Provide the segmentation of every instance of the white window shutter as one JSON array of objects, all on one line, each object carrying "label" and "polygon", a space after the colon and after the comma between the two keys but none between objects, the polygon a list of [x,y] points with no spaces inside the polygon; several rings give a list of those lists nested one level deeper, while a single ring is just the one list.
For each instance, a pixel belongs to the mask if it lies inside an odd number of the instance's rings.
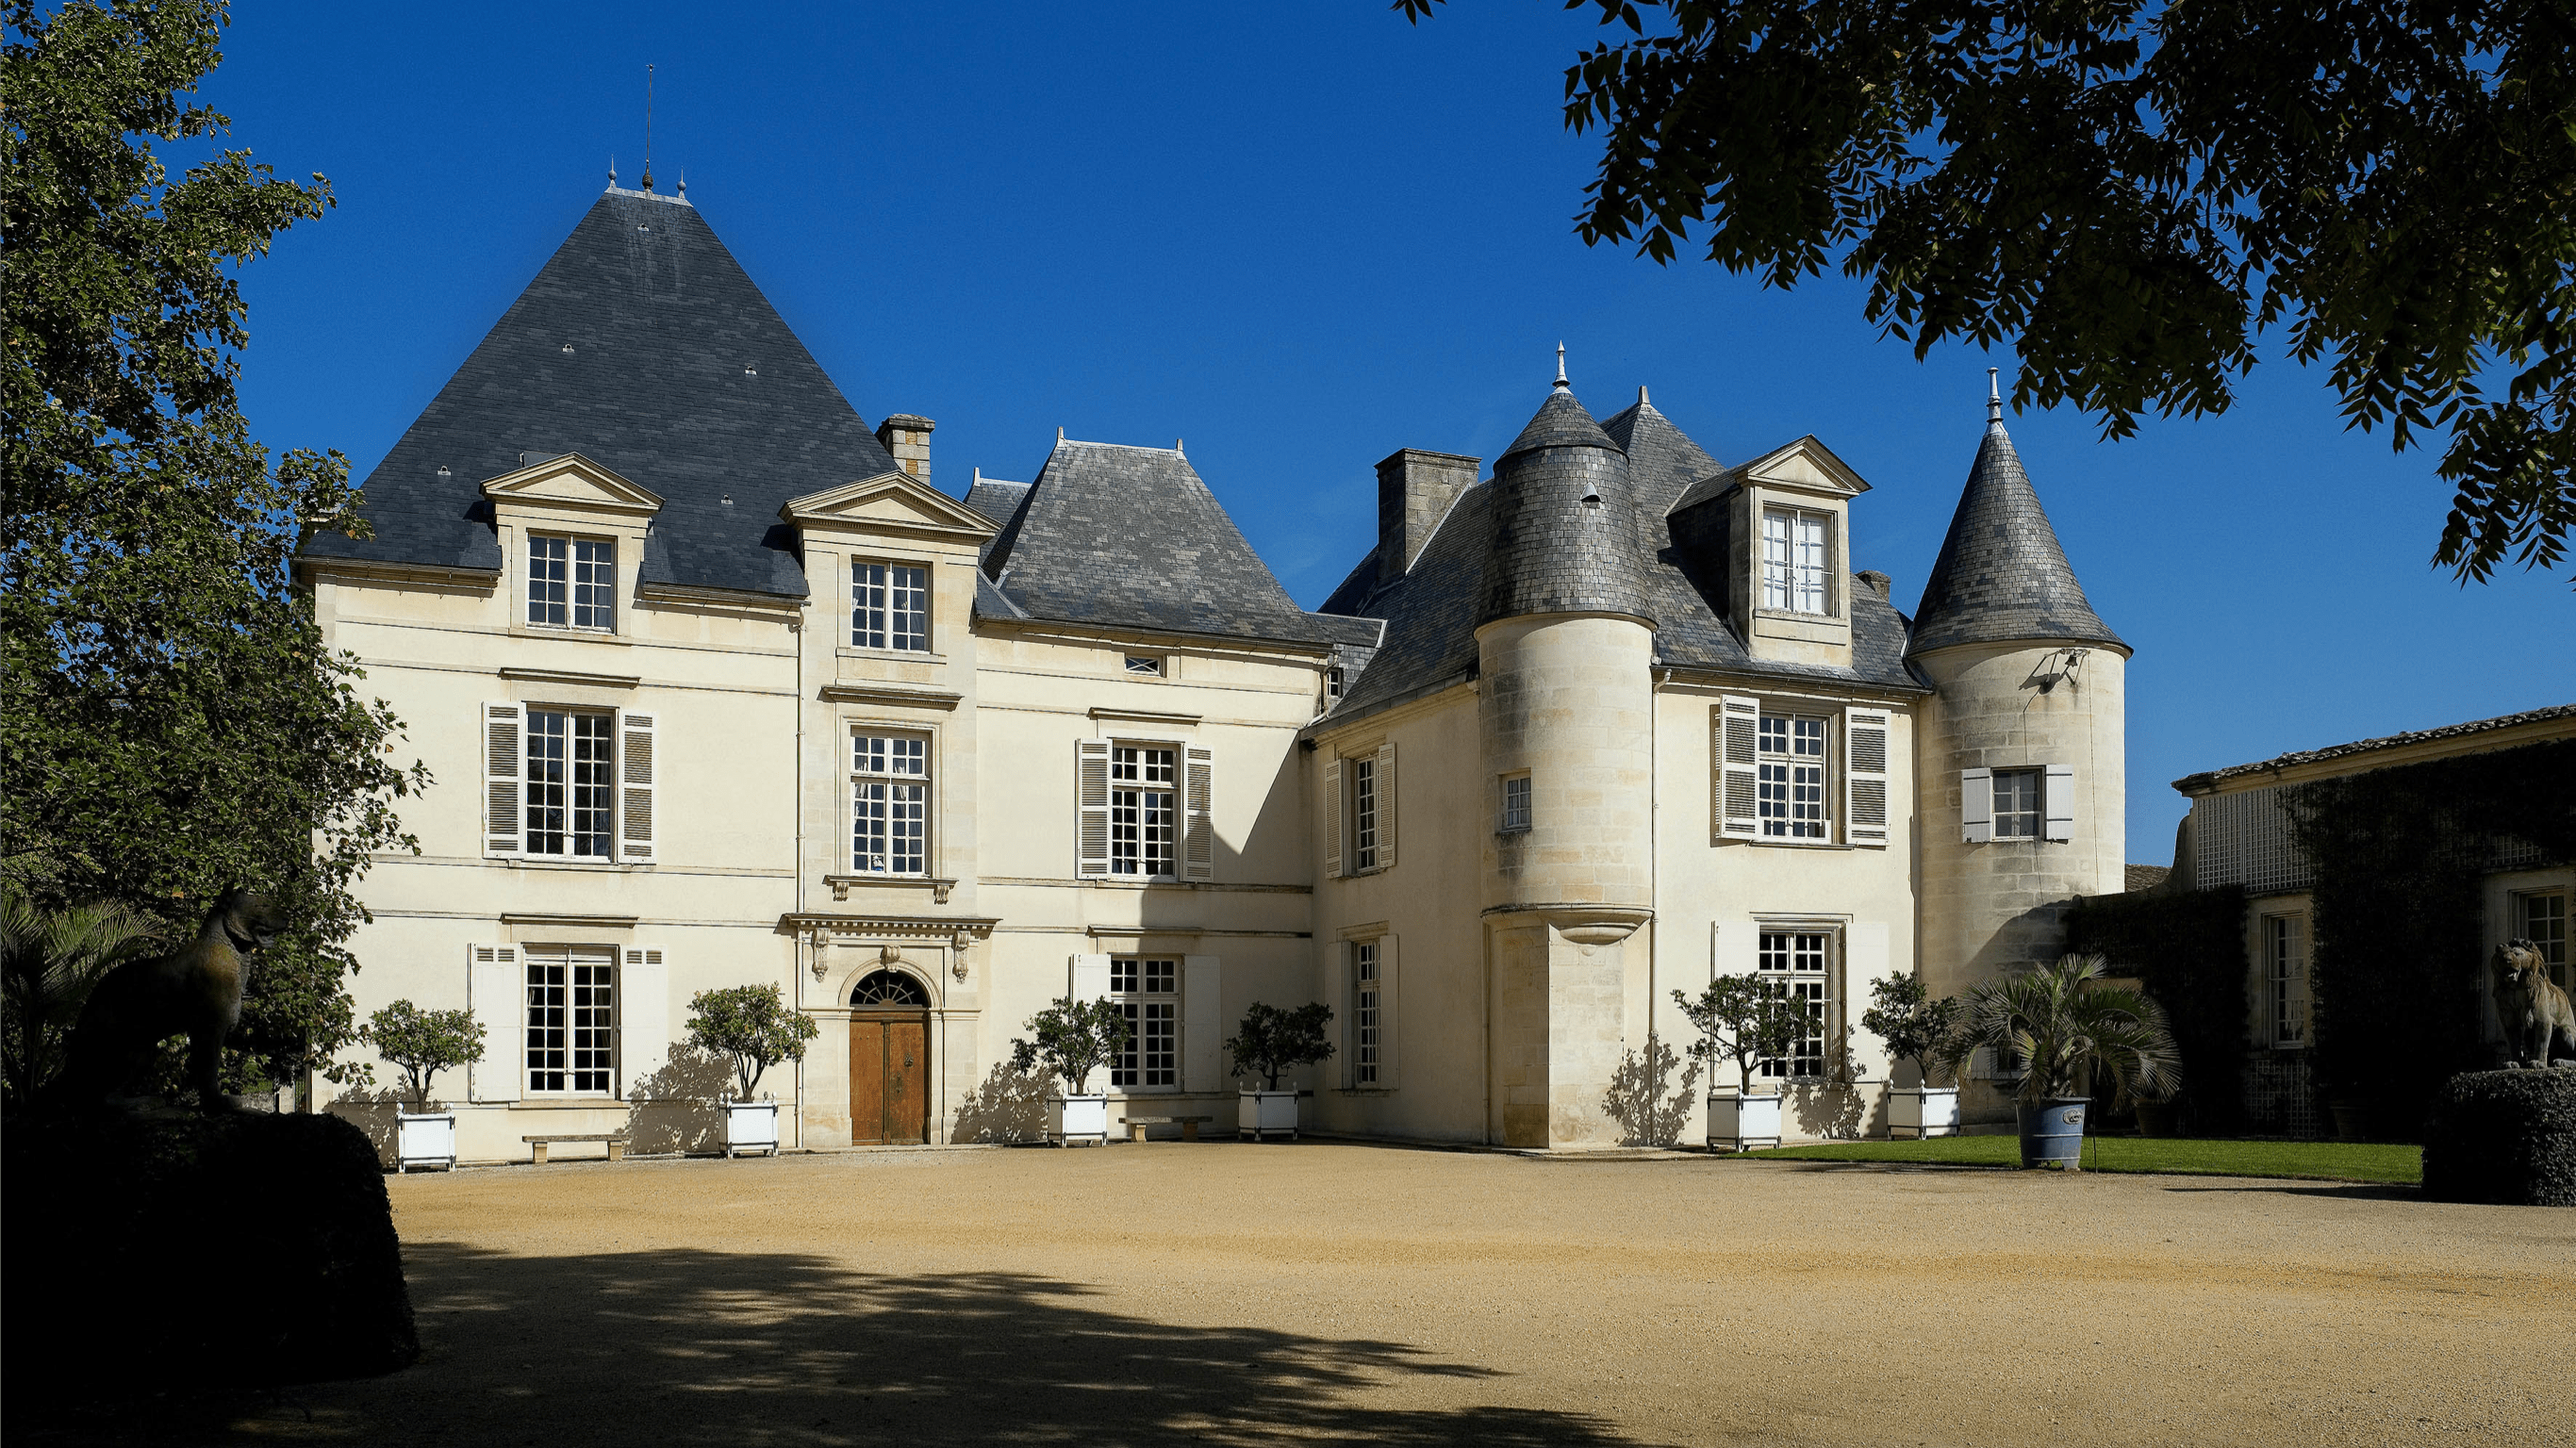
[{"label": "white window shutter", "polygon": [[620,860],[626,863],[651,863],[655,862],[656,715],[621,709],[618,716],[621,776],[620,785]]},{"label": "white window shutter", "polygon": [[[1829,992],[1837,1003],[1855,1003],[1867,1000],[1873,983],[1891,973],[1891,930],[1885,921],[1856,921],[1847,926],[1839,978],[1829,977]],[[1829,1020],[1856,1022],[1860,1013],[1849,1004],[1842,1004],[1838,1012],[1829,1013]],[[1892,1076],[1893,1064],[1881,1050],[1874,1069]],[[1852,1031],[1843,1038],[1856,1049],[1863,1031]],[[1870,1063],[1853,1061],[1861,1076],[1866,1079]]]},{"label": "white window shutter", "polygon": [[1106,740],[1077,740],[1077,877],[1105,877],[1109,872],[1109,798],[1108,775],[1111,746]]},{"label": "white window shutter", "polygon": [[1069,959],[1069,995],[1072,1000],[1083,1003],[1095,1001],[1110,993],[1111,957],[1106,954],[1076,954]]},{"label": "white window shutter", "polygon": [[468,1098],[480,1102],[503,1102],[519,1100],[524,1073],[526,1020],[526,980],[518,946],[503,944],[482,944],[469,947],[468,1008],[484,1032],[483,1057],[469,1065]]},{"label": "white window shutter", "polygon": [[1712,749],[1716,775],[1715,806],[1719,838],[1759,839],[1757,760],[1760,702],[1755,698],[1724,695],[1713,717]]},{"label": "white window shutter", "polygon": [[1963,843],[1985,843],[1993,840],[1993,792],[1992,771],[1988,768],[1972,768],[1961,771],[1962,837]]},{"label": "white window shutter", "polygon": [[1338,1084],[1342,1089],[1354,1089],[1358,1084],[1356,1077],[1356,1003],[1357,989],[1356,968],[1357,944],[1345,941],[1325,943],[1323,959],[1328,963],[1325,978],[1332,987],[1330,1002],[1339,1028],[1337,1035],[1339,1069]]},{"label": "white window shutter", "polygon": [[621,967],[615,986],[618,1020],[618,1099],[637,1100],[639,1083],[648,1082],[665,1066],[671,1042],[667,968],[662,949],[629,947],[621,949]]},{"label": "white window shutter", "polygon": [[1221,1043],[1226,1033],[1223,1026],[1220,957],[1208,955],[1184,956],[1181,1049],[1183,1090],[1193,1093],[1216,1093],[1225,1089]]},{"label": "white window shutter", "polygon": [[2045,767],[2042,801],[2044,817],[2044,838],[2053,842],[2070,842],[2074,839],[2075,777],[2072,765],[2050,764]]},{"label": "white window shutter", "polygon": [[1324,839],[1324,874],[1326,878],[1336,878],[1342,875],[1343,841],[1345,808],[1342,793],[1342,771],[1339,757],[1335,756],[1323,761],[1321,795],[1319,802],[1320,824]]},{"label": "white window shutter", "polygon": [[482,744],[484,755],[483,855],[488,858],[517,858],[523,853],[523,753],[524,707],[516,702],[492,701],[482,705]]},{"label": "white window shutter", "polygon": [[1194,881],[1210,881],[1214,878],[1215,835],[1212,816],[1213,754],[1209,747],[1192,745],[1186,749],[1186,842],[1182,878]]},{"label": "white window shutter", "polygon": [[1891,730],[1889,713],[1879,709],[1846,708],[1844,715],[1845,807],[1844,811],[1846,844],[1883,847],[1888,843],[1891,828],[1888,753]]},{"label": "white window shutter", "polygon": [[1396,862],[1397,841],[1398,795],[1396,768],[1396,746],[1392,741],[1381,744],[1376,752],[1374,776],[1377,823],[1377,866],[1380,871],[1393,867]]}]

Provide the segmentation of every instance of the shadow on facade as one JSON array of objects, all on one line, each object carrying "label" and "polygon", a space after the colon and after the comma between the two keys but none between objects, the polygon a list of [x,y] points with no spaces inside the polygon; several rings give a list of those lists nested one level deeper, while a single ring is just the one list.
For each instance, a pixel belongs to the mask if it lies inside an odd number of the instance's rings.
[{"label": "shadow on facade", "polygon": [[958,1143],[1006,1144],[1039,1140],[1046,1125],[1047,1078],[1041,1073],[1018,1073],[1005,1061],[992,1066],[982,1083],[968,1092],[958,1107],[949,1140]]},{"label": "shadow on facade", "polygon": [[1687,1060],[1666,1041],[1650,1035],[1645,1052],[1625,1051],[1603,1101],[1603,1112],[1621,1128],[1621,1146],[1669,1147],[1686,1138],[1698,1116],[1698,1083],[1703,1063]]},{"label": "shadow on facade", "polygon": [[638,1078],[630,1085],[629,1150],[639,1155],[722,1151],[724,1140],[721,1116],[715,1103],[736,1085],[730,1058],[701,1050],[685,1042],[671,1043],[663,1068]]},{"label": "shadow on facade", "polygon": [[448,1244],[420,1244],[404,1252],[425,1353],[417,1367],[385,1379],[315,1386],[297,1406],[236,1403],[235,1431],[294,1425],[296,1435],[395,1445],[540,1442],[642,1445],[1003,1440],[1060,1443],[1315,1440],[1411,1445],[1613,1444],[1635,1442],[1590,1415],[1490,1406],[1409,1409],[1349,1402],[1354,1393],[1419,1378],[1484,1379],[1502,1375],[1387,1341],[1330,1339],[1256,1328],[1179,1326],[1110,1311],[1086,1285],[1005,1271],[904,1278],[856,1272],[815,1256],[687,1251],[516,1258]]}]

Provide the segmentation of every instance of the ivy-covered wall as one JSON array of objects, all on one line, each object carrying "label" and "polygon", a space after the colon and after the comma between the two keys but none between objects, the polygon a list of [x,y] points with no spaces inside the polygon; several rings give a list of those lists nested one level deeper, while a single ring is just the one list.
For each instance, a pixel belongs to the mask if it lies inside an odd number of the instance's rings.
[{"label": "ivy-covered wall", "polygon": [[2224,1135],[2243,1128],[2242,1072],[2245,1054],[2247,962],[2244,941],[2245,894],[2240,887],[2230,886],[2200,891],[2144,893],[2078,898],[2068,920],[2068,950],[2108,956],[2115,974],[2134,977],[2168,1013],[2181,1059],[2184,1086],[2174,1103],[2186,1130]]}]

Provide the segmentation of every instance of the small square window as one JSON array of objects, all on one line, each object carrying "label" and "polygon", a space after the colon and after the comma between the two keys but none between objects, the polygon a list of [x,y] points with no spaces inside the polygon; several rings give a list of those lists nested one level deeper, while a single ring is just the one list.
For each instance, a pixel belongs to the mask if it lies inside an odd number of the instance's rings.
[{"label": "small square window", "polygon": [[1139,655],[1125,655],[1124,660],[1124,670],[1128,675],[1155,677],[1163,676],[1164,662],[1159,656]]},{"label": "small square window", "polygon": [[1527,773],[1503,777],[1499,830],[1506,833],[1525,832],[1531,828],[1531,779]]}]

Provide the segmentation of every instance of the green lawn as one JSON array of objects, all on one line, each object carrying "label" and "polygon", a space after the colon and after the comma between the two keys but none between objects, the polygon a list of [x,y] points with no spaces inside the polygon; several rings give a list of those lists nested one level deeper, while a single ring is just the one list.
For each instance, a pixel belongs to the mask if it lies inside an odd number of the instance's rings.
[{"label": "green lawn", "polygon": [[[2084,1142],[2084,1169],[2114,1172],[2188,1174],[2421,1184],[2420,1146],[2315,1142],[2093,1137]],[[2018,1165],[2018,1138],[2009,1134],[1897,1141],[1853,1141],[1747,1152],[1742,1159],[1889,1162],[2009,1167]]]}]

